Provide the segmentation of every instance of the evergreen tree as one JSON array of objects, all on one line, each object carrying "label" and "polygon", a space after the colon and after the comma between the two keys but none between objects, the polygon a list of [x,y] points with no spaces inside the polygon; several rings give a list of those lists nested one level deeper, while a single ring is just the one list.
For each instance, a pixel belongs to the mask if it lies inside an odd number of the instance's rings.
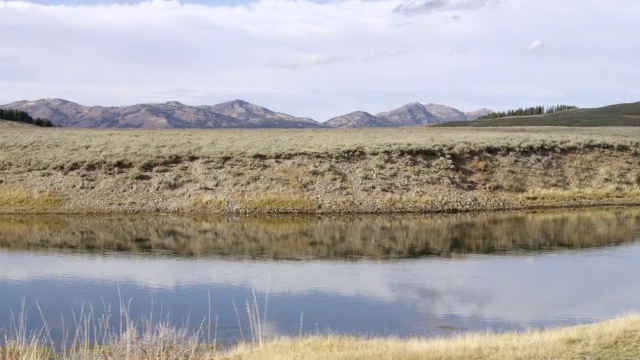
[{"label": "evergreen tree", "polygon": [[0,108],[0,119],[9,121],[20,122],[24,123],[33,124],[40,127],[54,127],[59,126],[54,124],[49,120],[40,118],[33,119],[27,112],[9,109],[4,109]]},{"label": "evergreen tree", "polygon": [[507,111],[495,112],[476,118],[478,120],[493,119],[506,117],[517,116],[533,116],[540,115],[551,114],[563,111],[578,109],[578,107],[571,105],[556,105],[547,107],[541,105],[525,108],[511,109]]}]

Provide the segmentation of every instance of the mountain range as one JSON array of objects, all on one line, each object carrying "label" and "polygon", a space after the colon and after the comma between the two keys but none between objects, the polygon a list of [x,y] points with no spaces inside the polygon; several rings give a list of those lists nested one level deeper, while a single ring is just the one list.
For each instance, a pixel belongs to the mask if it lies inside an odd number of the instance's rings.
[{"label": "mountain range", "polygon": [[465,113],[446,105],[413,103],[408,104],[396,109],[374,115],[362,111],[358,111],[331,119],[323,124],[308,118],[297,117],[275,111],[241,100],[236,100],[214,105],[190,106],[175,101],[153,104],[141,104],[119,107],[85,106],[62,99],[42,99],[34,101],[19,101],[0,106],[2,108],[25,111],[33,117],[50,119],[53,123],[67,127],[116,128],[313,128],[326,127],[343,128],[401,126],[428,124],[434,124],[451,121],[464,121],[473,120],[479,116],[490,113],[487,108]]}]

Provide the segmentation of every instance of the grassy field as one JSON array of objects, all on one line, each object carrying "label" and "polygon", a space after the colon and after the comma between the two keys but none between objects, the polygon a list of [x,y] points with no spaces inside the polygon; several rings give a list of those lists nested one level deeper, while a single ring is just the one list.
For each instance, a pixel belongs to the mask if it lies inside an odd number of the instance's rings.
[{"label": "grassy field", "polygon": [[437,129],[424,126],[412,127],[351,129],[179,129],[175,130],[41,129],[37,128],[13,129],[0,133],[0,166],[9,164],[23,166],[30,170],[84,167],[107,165],[120,166],[141,165],[147,162],[158,164],[179,160],[198,159],[223,159],[230,156],[240,156],[258,159],[265,158],[284,158],[302,155],[326,157],[389,153],[413,154],[417,152],[439,154],[465,155],[472,152],[501,151],[569,150],[599,146],[613,147],[618,146],[637,147],[640,143],[640,128],[600,128],[596,129],[548,128],[458,129]]},{"label": "grassy field", "polygon": [[532,127],[488,128],[438,128],[420,126],[416,127],[351,129],[312,129],[136,130],[9,128],[0,134],[0,212],[110,212],[135,211],[242,213],[253,212],[299,213],[358,212],[437,212],[596,204],[627,204],[640,202],[640,128],[609,127],[593,128]]},{"label": "grassy field", "polygon": [[458,122],[452,122],[434,125],[441,127],[497,127],[520,126],[554,126],[577,127],[595,127],[618,126],[640,126],[640,102],[635,103],[620,104],[597,108],[570,110],[547,115],[507,117],[496,119],[489,119],[466,122],[462,121]]}]

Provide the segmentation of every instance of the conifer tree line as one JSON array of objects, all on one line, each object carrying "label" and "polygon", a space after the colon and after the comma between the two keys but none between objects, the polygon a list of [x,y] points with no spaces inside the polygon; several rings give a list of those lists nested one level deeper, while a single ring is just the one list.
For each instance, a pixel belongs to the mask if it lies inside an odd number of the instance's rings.
[{"label": "conifer tree line", "polygon": [[548,107],[542,106],[537,106],[525,108],[520,108],[506,111],[498,112],[493,112],[489,114],[478,117],[477,120],[489,119],[493,119],[506,117],[517,116],[525,116],[542,115],[551,114],[563,111],[578,109],[578,106],[568,105],[563,105],[561,104]]},{"label": "conifer tree line", "polygon": [[46,119],[38,118],[34,119],[26,112],[17,110],[7,109],[0,108],[0,119],[5,120],[31,124],[42,127],[58,127],[59,125],[53,124],[50,120]]}]

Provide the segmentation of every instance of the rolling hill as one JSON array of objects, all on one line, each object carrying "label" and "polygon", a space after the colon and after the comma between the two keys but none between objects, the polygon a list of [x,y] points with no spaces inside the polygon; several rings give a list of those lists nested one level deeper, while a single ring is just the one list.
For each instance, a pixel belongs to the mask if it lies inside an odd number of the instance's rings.
[{"label": "rolling hill", "polygon": [[564,111],[547,115],[527,116],[507,117],[495,119],[489,119],[469,121],[462,121],[442,123],[434,126],[451,127],[498,127],[521,126],[557,126],[580,127],[621,126],[640,126],[640,102],[630,103],[612,105],[598,108],[589,108]]},{"label": "rolling hill", "polygon": [[24,123],[0,119],[0,129],[5,128],[37,128],[38,126],[31,124]]}]

